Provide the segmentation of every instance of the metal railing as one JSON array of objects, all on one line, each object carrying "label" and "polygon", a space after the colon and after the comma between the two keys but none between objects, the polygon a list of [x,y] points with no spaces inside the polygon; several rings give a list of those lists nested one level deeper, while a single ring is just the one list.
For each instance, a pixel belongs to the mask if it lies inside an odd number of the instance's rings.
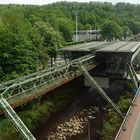
[{"label": "metal railing", "polygon": [[24,93],[24,94],[30,90],[34,89],[38,90],[38,88],[44,85],[48,85],[54,82],[59,79],[63,79],[65,80],[67,78],[72,77],[74,76],[74,72],[71,68],[72,65],[78,63],[82,63],[82,65],[88,65],[92,63],[93,65],[94,61],[94,56],[92,55],[88,55],[74,60],[67,64],[54,67],[50,69],[46,69],[29,75],[16,79],[0,84],[6,87],[4,88],[0,88],[0,96],[1,96],[6,99],[8,99],[17,95],[19,96],[19,95]]},{"label": "metal railing", "polygon": [[[74,73],[72,69],[71,68],[72,65],[75,64],[77,65],[79,63],[83,64],[85,66],[90,65],[88,64],[94,63],[94,56],[90,55],[74,60],[67,65],[62,65],[58,67],[54,67],[50,69],[46,69],[39,72],[34,73],[23,77],[6,82],[2,83],[0,89],[0,109],[4,111],[5,116],[7,117],[20,133],[21,134],[23,139],[28,140],[36,140],[34,136],[32,134],[19,117],[10,105],[8,101],[7,100],[11,98],[13,98],[10,100],[14,100],[15,97],[16,99],[16,100],[23,99],[24,95],[27,98],[33,94],[37,94],[38,89],[39,87],[43,88],[43,85],[48,85],[52,83],[54,83],[59,79],[64,79],[69,77],[70,76],[74,76],[73,73]],[[32,90],[32,89],[36,89],[37,90]],[[17,96],[20,98],[16,98]]]}]

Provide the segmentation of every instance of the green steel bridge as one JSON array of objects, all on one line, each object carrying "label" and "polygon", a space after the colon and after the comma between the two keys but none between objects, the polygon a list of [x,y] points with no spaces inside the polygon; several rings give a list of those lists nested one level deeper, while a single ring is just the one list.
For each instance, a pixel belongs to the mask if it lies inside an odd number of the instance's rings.
[{"label": "green steel bridge", "polygon": [[[17,130],[21,134],[23,139],[28,140],[35,140],[35,138],[29,130],[24,124],[13,109],[13,108],[17,107],[45,94],[49,91],[50,91],[68,82],[81,75],[84,75],[88,80],[92,87],[96,88],[99,93],[122,118],[125,118],[125,116],[118,108],[115,104],[108,96],[105,92],[95,80],[89,73],[88,71],[96,67],[95,56],[96,55],[90,54],[88,55],[87,55],[71,61],[67,64],[57,66],[34,73],[20,78],[8,81],[0,84],[0,113],[4,113],[9,120],[10,122],[14,124]],[[138,89],[138,79],[132,64],[131,61],[130,62],[126,64],[128,73],[136,89]],[[133,47],[137,48],[133,51],[133,55],[131,55],[131,59],[135,59],[133,58],[137,56],[140,48],[140,44],[139,42]],[[124,43],[121,47],[120,45],[119,48],[123,48],[125,45]]]},{"label": "green steel bridge", "polygon": [[35,138],[21,120],[13,109],[14,108],[19,106],[45,94],[49,91],[50,91],[70,81],[76,77],[82,75],[82,72],[76,68],[80,64],[84,66],[88,70],[92,70],[95,66],[95,62],[94,57],[96,56],[88,55],[72,61],[68,64],[66,64],[50,68],[51,69],[46,69],[20,78],[12,80],[7,82],[1,83],[0,88],[0,113],[4,113],[9,120],[13,123],[22,136],[23,139],[28,140],[35,140]]}]

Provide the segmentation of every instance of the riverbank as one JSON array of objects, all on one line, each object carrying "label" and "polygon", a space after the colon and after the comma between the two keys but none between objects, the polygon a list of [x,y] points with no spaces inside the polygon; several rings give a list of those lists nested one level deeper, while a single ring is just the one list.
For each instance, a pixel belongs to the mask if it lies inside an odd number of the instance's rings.
[{"label": "riverbank", "polygon": [[[65,108],[57,114],[56,114],[47,122],[42,124],[42,126],[38,127],[34,133],[37,139],[40,140],[53,140],[57,135],[57,140],[58,140],[58,136],[60,136],[60,139],[75,140],[83,140],[87,138],[87,119],[91,112],[95,112],[94,108],[98,108],[98,113],[95,113],[97,118],[99,118],[95,121],[98,122],[98,125],[96,125],[96,132],[97,130],[96,138],[97,140],[101,139],[99,137],[102,127],[104,118],[105,120],[106,114],[102,109],[106,107],[106,105],[107,105],[105,101],[98,93],[95,89],[90,88],[90,89],[86,91],[79,97],[75,98],[74,102],[70,105]],[[111,97],[114,101],[117,100],[120,95],[124,90],[124,85],[123,85],[119,83],[114,83],[109,90],[106,90]],[[77,130],[77,132],[72,132],[75,130]],[[76,122],[78,124],[75,126]],[[60,130],[60,129],[62,129],[61,133]],[[120,86],[115,86],[118,85]],[[83,111],[86,110],[88,111]],[[79,128],[80,126],[80,130]],[[70,132],[71,130],[71,134]]]}]

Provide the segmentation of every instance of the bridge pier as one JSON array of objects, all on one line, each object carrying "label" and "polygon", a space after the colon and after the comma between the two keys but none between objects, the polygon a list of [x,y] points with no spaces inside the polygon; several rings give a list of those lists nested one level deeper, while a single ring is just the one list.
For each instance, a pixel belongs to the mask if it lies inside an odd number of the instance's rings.
[{"label": "bridge pier", "polygon": [[112,108],[123,118],[124,118],[124,116],[122,112],[120,110],[115,104],[109,97],[105,92],[96,81],[89,73],[85,68],[86,67],[84,67],[80,64],[79,63],[79,68],[83,74],[89,81],[89,82],[93,88],[97,89],[97,90],[102,97],[106,100],[109,105],[111,105]]},{"label": "bridge pier", "polygon": [[[99,87],[105,88],[109,88],[110,79],[107,77],[94,77],[95,81],[101,86]],[[86,86],[92,86],[90,82],[89,81],[85,75],[84,80],[85,87]]]}]

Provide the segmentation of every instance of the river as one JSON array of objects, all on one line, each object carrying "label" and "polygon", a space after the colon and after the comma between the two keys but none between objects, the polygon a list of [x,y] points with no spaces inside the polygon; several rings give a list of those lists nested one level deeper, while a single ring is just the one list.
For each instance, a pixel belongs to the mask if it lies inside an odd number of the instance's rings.
[{"label": "river", "polygon": [[[88,125],[89,121],[88,120],[88,116],[96,116],[95,121],[94,127],[92,128],[94,132],[94,139],[96,136],[96,140],[100,140],[100,132],[102,128],[103,120],[105,119],[107,112],[107,111],[103,109],[107,107],[107,105],[105,101],[98,93],[95,89],[92,88],[88,88],[81,96],[77,96],[73,102],[73,103],[66,107],[61,111],[53,116],[48,122],[39,125],[39,127],[35,130],[34,134],[37,139],[38,140],[87,140],[88,138]],[[109,90],[105,90],[108,94],[113,100],[117,100],[118,96],[124,91],[124,89],[123,85],[119,82],[114,82],[111,86]]]}]

